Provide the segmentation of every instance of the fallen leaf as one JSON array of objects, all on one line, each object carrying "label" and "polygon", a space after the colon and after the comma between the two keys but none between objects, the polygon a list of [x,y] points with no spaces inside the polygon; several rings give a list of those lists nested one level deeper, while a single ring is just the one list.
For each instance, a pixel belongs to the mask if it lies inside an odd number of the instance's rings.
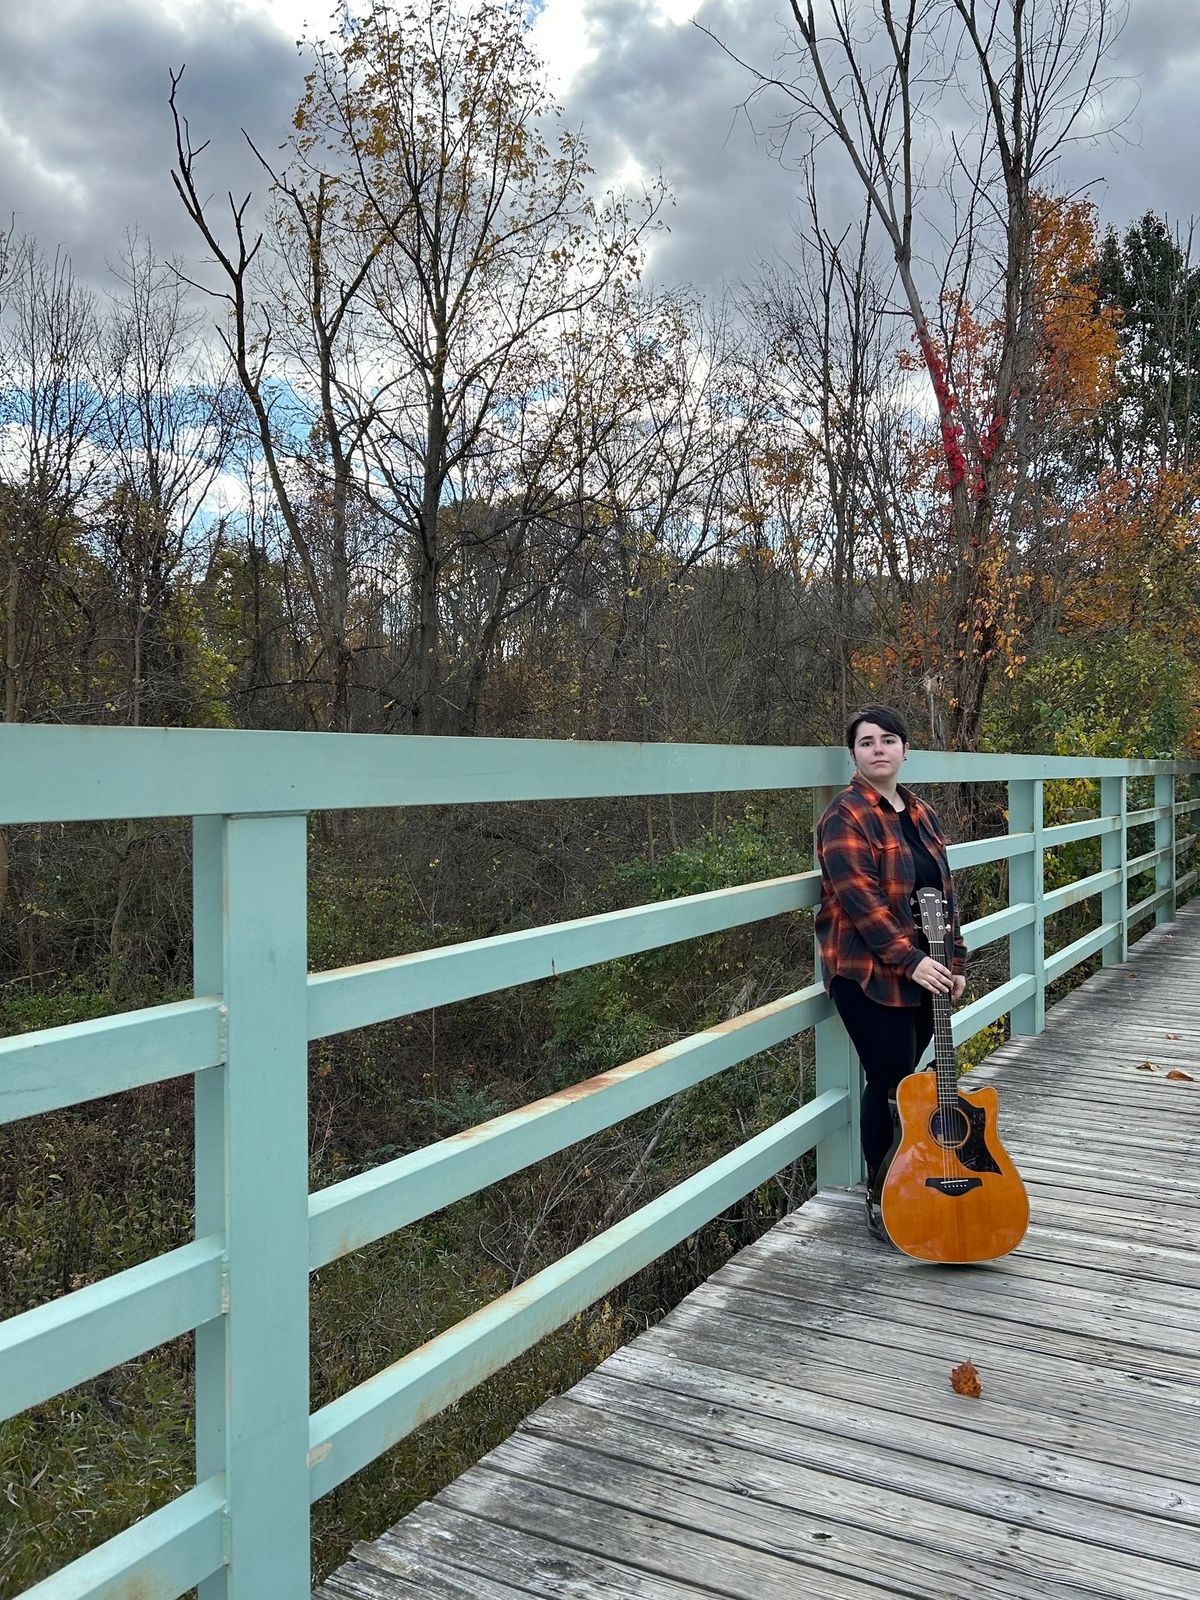
[{"label": "fallen leaf", "polygon": [[1152,1061],[1146,1060],[1138,1065],[1137,1070],[1145,1072],[1154,1072],[1158,1071],[1158,1067]]},{"label": "fallen leaf", "polygon": [[1170,1080],[1195,1082],[1193,1075],[1177,1068],[1171,1070],[1166,1073],[1166,1078]]},{"label": "fallen leaf", "polygon": [[951,1373],[950,1380],[954,1392],[977,1399],[981,1394],[981,1384],[977,1370],[972,1362],[968,1360],[955,1367]]}]

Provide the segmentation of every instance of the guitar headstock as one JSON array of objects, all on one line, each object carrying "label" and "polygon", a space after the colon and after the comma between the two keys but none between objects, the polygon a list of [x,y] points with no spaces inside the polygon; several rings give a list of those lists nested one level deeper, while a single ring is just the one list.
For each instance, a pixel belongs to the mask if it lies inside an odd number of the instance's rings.
[{"label": "guitar headstock", "polygon": [[932,950],[938,945],[945,945],[948,926],[946,906],[943,894],[935,888],[923,888],[918,891],[916,896],[922,929]]}]

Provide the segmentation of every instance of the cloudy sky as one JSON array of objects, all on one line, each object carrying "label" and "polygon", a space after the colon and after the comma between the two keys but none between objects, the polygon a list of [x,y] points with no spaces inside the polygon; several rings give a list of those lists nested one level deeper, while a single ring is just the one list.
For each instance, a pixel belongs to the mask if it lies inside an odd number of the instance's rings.
[{"label": "cloudy sky", "polygon": [[[305,69],[296,41],[324,29],[330,0],[43,0],[40,5],[5,4],[0,10],[0,229],[15,215],[16,232],[34,234],[45,247],[65,246],[82,276],[100,285],[127,229],[137,227],[162,251],[196,258],[195,244],[170,185],[169,68],[187,62],[184,103],[198,139],[212,139],[205,172],[214,192],[255,181],[240,141],[243,127],[268,151],[285,140]],[[598,171],[608,179],[661,172],[676,199],[652,266],[665,282],[689,281],[710,292],[751,273],[757,259],[788,249],[797,181],[766,153],[736,109],[751,87],[748,78],[691,22],[694,15],[742,56],[768,68],[782,41],[778,0],[546,0],[534,27],[571,123],[583,127]],[[1200,0],[1131,0],[1128,20],[1110,65],[1123,79],[1109,99],[1114,113],[1128,113],[1125,143],[1073,150],[1059,174],[1064,187],[1090,189],[1104,221],[1122,225],[1149,207],[1183,223],[1200,210],[1195,161],[1200,124]],[[832,151],[822,158],[821,182],[832,207],[849,200],[853,187]]]}]

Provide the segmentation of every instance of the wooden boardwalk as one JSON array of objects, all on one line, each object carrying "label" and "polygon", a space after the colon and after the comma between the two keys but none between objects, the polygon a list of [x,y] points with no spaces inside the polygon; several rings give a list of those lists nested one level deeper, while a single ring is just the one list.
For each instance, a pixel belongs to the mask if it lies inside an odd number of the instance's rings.
[{"label": "wooden boardwalk", "polygon": [[[1200,1084],[1166,1078],[1173,1066],[1200,1078],[1200,900],[1138,942],[1127,965],[1106,969],[1052,1010],[1045,1035],[1009,1042],[979,1072],[1002,1085],[1001,1131],[1029,1187],[1034,1220],[1018,1253],[984,1268],[937,1268],[908,1261],[866,1236],[858,1194],[825,1192],[742,1252],[654,1328],[528,1419],[508,1441],[377,1542],[361,1546],[319,1592],[322,1600],[616,1600],[802,1600],[916,1600],[1196,1600],[1200,1574]],[[978,1400],[951,1392],[950,1368],[973,1359],[984,1389]]]}]

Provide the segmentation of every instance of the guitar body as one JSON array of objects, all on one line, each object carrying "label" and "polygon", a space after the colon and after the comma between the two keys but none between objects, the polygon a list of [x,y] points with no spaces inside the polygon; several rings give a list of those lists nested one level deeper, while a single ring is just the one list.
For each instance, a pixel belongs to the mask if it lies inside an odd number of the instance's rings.
[{"label": "guitar body", "polygon": [[896,1096],[902,1134],[882,1188],[881,1205],[884,1227],[896,1247],[913,1258],[942,1263],[969,1263],[995,1259],[1012,1251],[1022,1240],[1030,1217],[1027,1190],[997,1135],[998,1096],[990,1085],[970,1092],[939,1085],[938,1072],[913,1073],[900,1082]]}]

